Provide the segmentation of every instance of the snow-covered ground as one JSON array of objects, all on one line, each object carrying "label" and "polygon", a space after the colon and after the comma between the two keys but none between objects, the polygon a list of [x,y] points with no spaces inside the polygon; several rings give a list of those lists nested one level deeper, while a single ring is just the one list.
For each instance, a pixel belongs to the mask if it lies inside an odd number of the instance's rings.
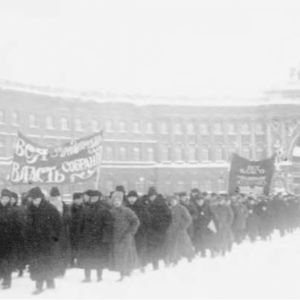
[{"label": "snow-covered ground", "polygon": [[281,238],[275,233],[271,241],[266,242],[260,241],[254,244],[247,241],[241,245],[233,247],[233,251],[225,257],[212,258],[197,258],[191,264],[184,260],[177,266],[172,268],[165,268],[162,264],[160,270],[153,271],[150,266],[144,274],[136,273],[122,282],[117,282],[119,274],[112,272],[105,272],[104,279],[101,283],[96,283],[96,274],[92,273],[93,283],[81,283],[84,271],[77,269],[68,270],[66,276],[56,280],[56,290],[47,290],[39,296],[31,296],[35,286],[26,272],[23,278],[18,278],[15,273],[11,290],[0,290],[0,299],[34,298],[39,299],[61,298],[68,299],[72,298],[125,299],[135,299],[139,298],[146,299],[156,298],[179,299],[237,299],[254,299],[258,298],[269,299],[300,299],[299,275],[300,271],[300,230]]}]

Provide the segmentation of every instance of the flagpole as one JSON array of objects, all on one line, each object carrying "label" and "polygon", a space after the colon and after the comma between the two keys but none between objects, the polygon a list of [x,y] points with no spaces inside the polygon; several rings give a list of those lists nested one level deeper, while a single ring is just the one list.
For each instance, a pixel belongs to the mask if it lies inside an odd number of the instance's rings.
[{"label": "flagpole", "polygon": [[[101,187],[99,185],[100,179],[101,169],[102,155],[103,151],[102,142],[101,145],[101,150],[100,154],[99,163],[97,169],[96,177],[95,188],[97,190]],[[103,136],[103,131],[100,131],[102,138]]]}]

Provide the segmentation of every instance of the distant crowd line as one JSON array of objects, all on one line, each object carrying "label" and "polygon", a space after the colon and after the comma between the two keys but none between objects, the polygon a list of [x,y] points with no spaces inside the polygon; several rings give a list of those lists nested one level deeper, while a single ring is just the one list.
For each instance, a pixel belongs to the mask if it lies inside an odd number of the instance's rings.
[{"label": "distant crowd line", "polygon": [[182,192],[166,197],[158,193],[155,187],[150,187],[146,195],[139,197],[136,191],[126,192],[123,186],[117,186],[115,191],[105,198],[99,190],[91,190],[73,194],[73,202],[69,205],[64,202],[57,187],[52,188],[48,197],[38,186],[23,194],[20,202],[17,194],[7,189],[2,189],[0,201],[0,278],[3,290],[10,288],[12,283],[12,273],[17,271],[21,277],[28,269],[31,279],[37,283],[33,294],[41,294],[45,288],[55,289],[55,277],[64,276],[68,268],[81,268],[84,272],[83,283],[91,282],[91,271],[96,270],[97,281],[101,281],[104,269],[119,272],[121,281],[136,269],[145,272],[145,267],[150,264],[157,270],[161,260],[168,266],[174,266],[184,257],[191,263],[196,256],[222,256],[231,251],[233,243],[240,244],[247,238],[253,243],[258,239],[269,240],[274,230],[279,230],[281,237],[287,232],[291,232],[300,226],[300,199],[294,195],[252,196],[238,193],[234,195],[201,192],[199,189],[192,189],[190,193]]}]

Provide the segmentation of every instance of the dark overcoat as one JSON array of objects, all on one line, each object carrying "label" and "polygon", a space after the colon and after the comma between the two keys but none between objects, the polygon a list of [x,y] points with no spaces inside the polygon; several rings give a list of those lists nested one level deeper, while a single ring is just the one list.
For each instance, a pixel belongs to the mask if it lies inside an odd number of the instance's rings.
[{"label": "dark overcoat", "polygon": [[29,259],[30,269],[30,275],[32,280],[45,280],[53,278],[60,275],[59,256],[59,241],[62,229],[62,219],[57,209],[51,204],[44,199],[43,198],[38,208],[32,204],[28,207],[27,228],[27,243],[29,251],[30,261]]},{"label": "dark overcoat", "polygon": [[112,266],[113,270],[120,272],[123,274],[129,274],[133,269],[138,267],[138,258],[136,250],[134,235],[135,235],[140,225],[140,222],[137,216],[132,210],[122,205],[119,207],[115,207],[111,209],[111,213],[113,218],[113,228],[112,251]]},{"label": "dark overcoat", "polygon": [[171,208],[172,220],[168,229],[166,233],[166,251],[167,263],[177,263],[182,257],[186,257],[190,260],[194,256],[194,252],[193,245],[187,231],[188,228],[192,222],[192,218],[185,206],[178,204]]},{"label": "dark overcoat", "polygon": [[105,205],[100,201],[94,203],[90,203],[84,207],[79,226],[79,234],[78,257],[78,265],[84,268],[97,269],[109,268],[109,258],[110,246],[112,239],[112,215]]},{"label": "dark overcoat", "polygon": [[232,232],[234,236],[234,238],[237,243],[241,243],[246,233],[246,223],[248,215],[248,210],[246,206],[242,203],[238,202],[234,202],[231,206],[233,213],[234,216],[232,226]]},{"label": "dark overcoat", "polygon": [[170,225],[172,218],[171,212],[164,199],[159,195],[153,202],[149,201],[147,206],[150,218],[149,235],[148,244],[148,248],[149,258],[151,262],[157,262],[161,259],[165,259],[164,245],[166,237],[166,232]]},{"label": "dark overcoat", "polygon": [[197,217],[194,221],[194,236],[193,241],[197,252],[200,251],[204,255],[206,249],[213,250],[214,246],[214,242],[216,234],[216,231],[213,231],[214,227],[209,225],[214,225],[216,230],[216,221],[210,207],[206,202],[202,206],[196,205],[197,213]]},{"label": "dark overcoat", "polygon": [[12,272],[15,266],[20,254],[20,250],[18,246],[19,239],[22,239],[22,224],[19,217],[18,212],[16,208],[10,206],[9,204],[4,206],[0,202],[0,278],[2,273]]},{"label": "dark overcoat", "polygon": [[143,266],[147,265],[148,243],[148,235],[150,223],[150,218],[148,210],[146,206],[141,200],[142,199],[138,199],[134,204],[129,204],[131,203],[127,202],[127,207],[134,211],[138,218],[139,218],[140,224],[139,228],[134,237],[135,239],[136,248],[139,259],[139,263]]}]

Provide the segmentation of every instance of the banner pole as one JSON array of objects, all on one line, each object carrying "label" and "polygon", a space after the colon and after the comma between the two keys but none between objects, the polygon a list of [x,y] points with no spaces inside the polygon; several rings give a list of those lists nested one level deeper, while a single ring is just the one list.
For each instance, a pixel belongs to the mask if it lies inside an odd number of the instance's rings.
[{"label": "banner pole", "polygon": [[[96,190],[100,189],[100,181],[101,165],[102,161],[103,147],[101,142],[101,150],[100,154],[99,163],[97,169],[96,180],[95,184],[95,188]],[[101,129],[100,133],[103,139],[103,132]]]}]

